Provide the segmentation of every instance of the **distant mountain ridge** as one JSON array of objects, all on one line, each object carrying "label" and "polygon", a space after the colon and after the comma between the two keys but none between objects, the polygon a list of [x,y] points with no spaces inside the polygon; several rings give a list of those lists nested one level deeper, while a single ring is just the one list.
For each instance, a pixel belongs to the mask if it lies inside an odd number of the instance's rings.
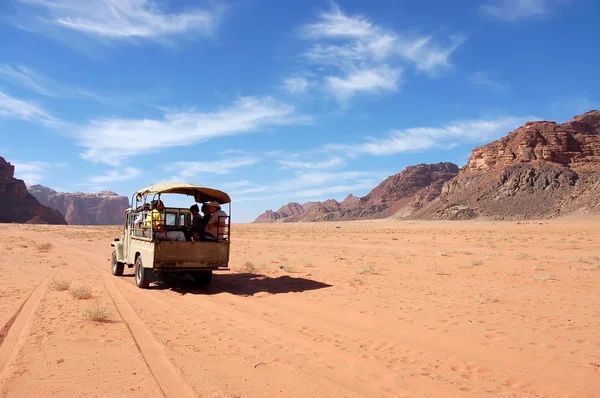
[{"label": "distant mountain ridge", "polygon": [[432,164],[421,164],[405,168],[402,172],[388,177],[366,195],[360,198],[350,194],[340,203],[333,199],[320,202],[308,202],[302,205],[296,202],[288,203],[276,211],[269,210],[257,217],[256,222],[282,222],[315,221],[349,220],[386,218],[400,211],[406,214],[411,214],[439,195],[444,183],[458,174],[458,165],[447,162]]},{"label": "distant mountain ridge", "polygon": [[593,110],[577,116],[562,124],[550,121],[529,121],[500,139],[472,150],[469,160],[460,170],[452,163],[423,164],[406,167],[402,172],[389,177],[361,199],[349,194],[341,204],[332,199],[323,202],[289,203],[276,211],[269,210],[257,217],[255,222],[280,222],[358,220],[390,217],[394,219],[467,219],[479,217],[502,219],[509,218],[544,218],[570,214],[600,214],[600,111]]},{"label": "distant mountain ridge", "polygon": [[129,199],[110,191],[103,191],[95,193],[90,193],[76,192],[72,193],[58,192],[50,188],[40,185],[33,185],[28,188],[29,193],[36,197],[43,205],[57,209],[65,218],[69,224],[76,225],[120,225],[124,223],[124,215],[125,211],[129,206]]}]

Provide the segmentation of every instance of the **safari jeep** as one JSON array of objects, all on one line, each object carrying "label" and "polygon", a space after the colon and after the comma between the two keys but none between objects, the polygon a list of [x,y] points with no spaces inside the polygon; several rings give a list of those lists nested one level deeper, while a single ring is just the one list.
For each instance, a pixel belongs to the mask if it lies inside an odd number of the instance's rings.
[{"label": "safari jeep", "polygon": [[[228,266],[230,249],[230,198],[225,192],[186,183],[159,183],[140,190],[133,194],[131,207],[126,210],[124,227],[122,235],[110,244],[114,248],[111,262],[113,276],[122,276],[126,265],[130,268],[134,268],[136,285],[141,288],[147,288],[154,277],[169,273],[181,276],[189,273],[198,284],[210,284],[213,270],[229,270]],[[199,207],[206,202],[215,201],[222,205],[229,204],[226,218],[219,227],[218,235],[221,239],[212,241],[192,240],[190,227],[193,217],[189,208],[165,207],[161,214],[165,231],[181,231],[185,237],[185,241],[165,240],[166,233],[161,233],[146,225],[146,215],[142,215],[142,223],[135,223],[143,209],[141,205],[156,200],[161,200],[161,194],[178,194],[192,196]]]}]

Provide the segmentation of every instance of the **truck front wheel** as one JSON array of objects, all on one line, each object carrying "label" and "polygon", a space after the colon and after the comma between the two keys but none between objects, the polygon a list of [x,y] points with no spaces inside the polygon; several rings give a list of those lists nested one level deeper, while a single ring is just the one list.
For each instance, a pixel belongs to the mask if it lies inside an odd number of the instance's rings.
[{"label": "truck front wheel", "polygon": [[116,249],[114,249],[112,254],[111,265],[112,274],[116,276],[122,276],[124,271],[124,263],[117,261]]}]

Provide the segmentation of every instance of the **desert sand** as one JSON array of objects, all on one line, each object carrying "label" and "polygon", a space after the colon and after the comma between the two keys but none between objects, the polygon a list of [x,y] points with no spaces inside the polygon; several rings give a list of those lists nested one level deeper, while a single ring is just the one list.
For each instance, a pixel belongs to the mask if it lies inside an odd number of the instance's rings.
[{"label": "desert sand", "polygon": [[157,281],[148,291],[136,288],[131,268],[121,278],[110,275],[111,241],[120,234],[120,227],[51,226],[0,224],[0,396],[5,397],[357,397],[600,397],[600,219],[570,219],[541,221],[468,221],[454,222],[370,221],[334,223],[245,224],[232,226],[231,271],[216,272],[210,287],[196,287],[187,280]]}]

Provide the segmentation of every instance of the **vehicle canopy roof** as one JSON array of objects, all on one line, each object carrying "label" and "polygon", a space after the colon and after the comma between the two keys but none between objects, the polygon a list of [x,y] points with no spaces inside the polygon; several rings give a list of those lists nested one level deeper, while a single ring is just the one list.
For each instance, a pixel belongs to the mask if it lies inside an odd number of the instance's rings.
[{"label": "vehicle canopy roof", "polygon": [[219,190],[200,186],[184,182],[164,182],[151,185],[136,192],[135,193],[140,200],[143,196],[169,193],[182,194],[194,197],[195,201],[201,203],[215,200],[220,204],[230,203],[231,200],[228,194]]}]

